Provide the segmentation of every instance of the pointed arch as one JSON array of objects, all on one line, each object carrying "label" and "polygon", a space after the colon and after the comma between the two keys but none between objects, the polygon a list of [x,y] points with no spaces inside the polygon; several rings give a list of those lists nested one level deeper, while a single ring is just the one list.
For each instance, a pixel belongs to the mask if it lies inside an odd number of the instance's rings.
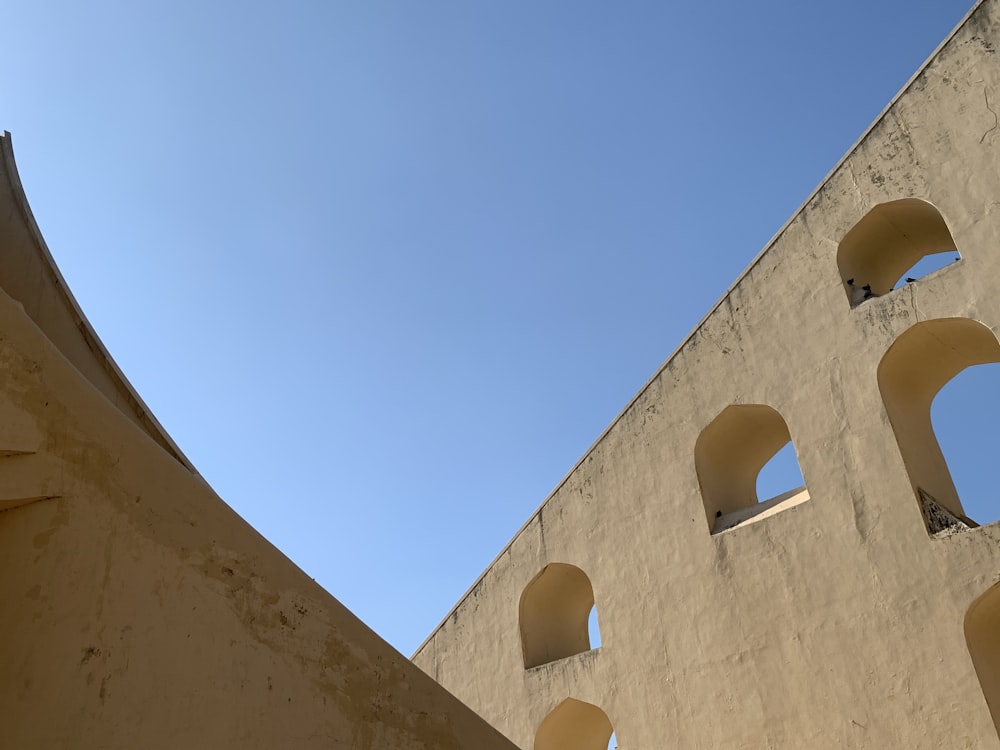
[{"label": "pointed arch", "polygon": [[908,198],[875,205],[846,235],[838,246],[837,261],[842,281],[850,303],[853,308],[869,297],[887,294],[906,273],[925,257],[943,253],[950,253],[942,259],[947,263],[958,254],[955,241],[943,217],[935,206],[921,199]]},{"label": "pointed arch", "polygon": [[978,321],[965,318],[946,318],[925,321],[915,324],[899,336],[886,352],[878,366],[877,377],[880,392],[905,467],[914,492],[919,501],[930,531],[940,530],[937,525],[955,523],[976,525],[967,518],[931,423],[931,405],[938,392],[957,375],[968,367],[1000,361],[1000,341],[991,329]]},{"label": "pointed arch", "polygon": [[590,650],[589,620],[591,611],[595,606],[593,588],[589,578],[578,566],[562,563],[551,563],[532,579],[522,593],[519,605],[519,622],[524,664],[527,669]]},{"label": "pointed arch", "polygon": [[607,750],[614,729],[610,720],[605,712],[595,705],[568,697],[546,716],[537,730],[534,743],[534,750]]}]

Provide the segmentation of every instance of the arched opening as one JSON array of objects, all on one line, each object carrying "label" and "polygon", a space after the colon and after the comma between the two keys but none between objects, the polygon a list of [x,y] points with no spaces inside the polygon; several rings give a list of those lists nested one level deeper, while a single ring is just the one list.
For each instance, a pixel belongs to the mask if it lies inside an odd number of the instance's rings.
[{"label": "arched opening", "polygon": [[561,703],[543,720],[536,733],[533,750],[605,750],[609,748],[614,731],[610,720],[603,710],[592,704],[570,698]]},{"label": "arched opening", "polygon": [[[700,434],[695,446],[695,462],[709,528],[715,534],[753,520],[758,520],[809,499],[787,424],[777,411],[767,405],[732,405],[723,410]],[[762,470],[773,461],[776,469],[761,476]],[[761,497],[758,493],[758,486],[770,493]]]},{"label": "arched opening", "polygon": [[967,644],[974,667],[995,725],[1000,733],[1000,584],[996,584],[981,596],[970,606],[965,619],[965,633]]},{"label": "arched opening", "polygon": [[921,277],[958,259],[959,255],[952,235],[939,211],[932,204],[919,199],[909,198],[876,205],[845,235],[838,248],[837,260],[843,284],[852,308],[868,299],[886,294],[894,289],[898,282],[916,281]]},{"label": "arched opening", "polygon": [[592,585],[586,574],[578,567],[562,563],[550,563],[527,586],[521,596],[519,607],[519,617],[524,664],[527,669],[590,650],[591,646],[589,623],[592,609],[596,625],[596,610]]},{"label": "arched opening", "polygon": [[1000,443],[1000,399],[996,396],[1000,388],[1000,362],[967,367],[947,383],[933,400],[931,408],[932,425],[966,515],[982,526],[1000,520],[1000,497],[996,491],[995,463],[997,447]]},{"label": "arched opening", "polygon": [[992,331],[980,322],[964,318],[926,320],[909,328],[890,346],[879,364],[877,378],[884,405],[911,484],[931,533],[977,525],[966,514],[933,428],[931,413],[932,402],[946,384],[967,368],[1000,361],[1000,342]]}]

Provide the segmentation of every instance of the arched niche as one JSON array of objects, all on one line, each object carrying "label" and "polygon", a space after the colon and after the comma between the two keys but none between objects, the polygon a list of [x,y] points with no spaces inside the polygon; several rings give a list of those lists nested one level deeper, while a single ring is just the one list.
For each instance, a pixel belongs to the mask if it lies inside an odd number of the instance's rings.
[{"label": "arched niche", "polygon": [[604,711],[594,705],[568,697],[546,716],[537,730],[534,743],[534,750],[607,750],[614,729],[610,720]]},{"label": "arched niche", "polygon": [[595,605],[593,589],[589,578],[579,567],[563,563],[551,563],[532,579],[522,593],[519,605],[520,632],[525,668],[527,669],[590,650],[589,622],[591,611]]},{"label": "arched niche", "polygon": [[[954,377],[968,367],[1000,361],[1000,342],[990,328],[977,321],[965,318],[947,318],[924,321],[916,324],[900,335],[883,356],[877,371],[879,390],[912,488],[919,501],[930,531],[935,531],[934,524],[944,522],[951,517],[964,524],[975,525],[966,515],[934,431],[931,419],[931,405],[938,392]],[[943,509],[943,521],[933,516]]]},{"label": "arched niche", "polygon": [[761,518],[765,512],[798,503],[809,498],[805,486],[788,487],[787,491],[761,502],[757,495],[757,478],[763,467],[792,440],[786,422],[776,410],[766,405],[729,405],[700,433],[695,446],[695,464],[703,499],[707,522],[713,534],[754,518]]},{"label": "arched niche", "polygon": [[1000,733],[1000,584],[996,584],[974,601],[967,612],[964,625],[966,641],[975,670],[995,725]]},{"label": "arched niche", "polygon": [[929,202],[912,197],[876,205],[845,235],[838,248],[837,261],[845,291],[852,308],[870,297],[888,294],[906,273],[925,257],[942,253],[948,253],[942,260],[949,262],[958,256],[954,239],[939,211]]}]

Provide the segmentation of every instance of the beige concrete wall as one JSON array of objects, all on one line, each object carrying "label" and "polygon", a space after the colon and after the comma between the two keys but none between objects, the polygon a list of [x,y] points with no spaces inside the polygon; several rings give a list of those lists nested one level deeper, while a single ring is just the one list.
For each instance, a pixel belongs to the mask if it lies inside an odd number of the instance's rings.
[{"label": "beige concrete wall", "polygon": [[[972,603],[1000,577],[1000,524],[937,537],[928,532],[877,381],[880,360],[899,337],[923,320],[968,317],[1000,333],[1000,64],[1000,1],[986,0],[970,16],[560,485],[415,655],[414,661],[523,748],[531,748],[542,721],[568,697],[604,710],[623,748],[792,748],[1000,748],[1000,742],[966,643],[965,619]],[[765,405],[782,415],[796,448],[809,493],[759,519],[713,534],[715,514],[742,506],[739,497],[723,509],[705,506],[694,451],[705,428],[731,405]],[[913,197],[937,207],[963,259],[889,294],[853,306],[838,266],[838,246],[858,222],[877,205]],[[524,588],[551,562],[577,566],[589,576],[599,613],[602,647],[525,670],[519,632],[519,605]],[[970,625],[970,633],[988,633],[997,620],[992,602]],[[978,665],[1000,664],[995,647],[983,647]]]},{"label": "beige concrete wall", "polygon": [[18,276],[18,263],[30,279],[0,292],[0,745],[12,749],[101,748],[298,748],[511,750],[511,743],[384,642],[244,522],[170,448],[171,444],[119,396],[130,392],[101,349],[90,353],[65,324],[79,311],[64,307],[72,299],[51,286],[59,273],[42,265],[15,195],[16,179],[0,192],[0,284]]}]

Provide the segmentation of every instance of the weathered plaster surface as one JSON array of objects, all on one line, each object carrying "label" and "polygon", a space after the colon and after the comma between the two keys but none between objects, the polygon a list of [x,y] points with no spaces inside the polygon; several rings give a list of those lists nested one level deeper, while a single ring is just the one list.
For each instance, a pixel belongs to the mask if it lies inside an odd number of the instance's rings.
[{"label": "weathered plaster surface", "polygon": [[54,286],[58,275],[28,225],[6,135],[0,200],[0,602],[0,748],[192,748],[511,749],[503,737],[373,633],[242,520],[193,472],[152,419],[146,417],[102,347],[89,348],[89,328],[67,293]]},{"label": "weathered plaster surface", "polygon": [[[1000,333],[1000,1],[982,2],[585,456],[415,655],[414,661],[523,748],[530,748],[542,720],[567,697],[595,704],[608,714],[623,748],[871,748],[1000,748],[1000,743],[967,647],[962,624],[972,602],[1000,578],[1000,526],[995,524],[936,539],[927,533],[875,377],[881,358],[898,337],[916,323],[933,318],[968,317]],[[765,404],[778,411],[787,423],[808,488],[808,500],[720,533],[710,534],[695,465],[693,447],[706,426],[732,404]],[[875,205],[904,198],[926,199],[942,213],[963,259],[905,287],[851,309],[837,265],[838,244]],[[527,583],[552,561],[578,566],[591,578],[604,640],[599,650],[525,670],[519,641],[518,602]]]}]

